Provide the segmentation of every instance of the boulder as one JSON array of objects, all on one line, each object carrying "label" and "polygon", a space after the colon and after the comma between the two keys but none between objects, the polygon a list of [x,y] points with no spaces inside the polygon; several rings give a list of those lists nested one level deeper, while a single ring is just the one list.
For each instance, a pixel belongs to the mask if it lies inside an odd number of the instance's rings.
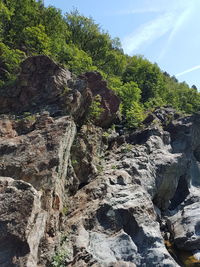
[{"label": "boulder", "polygon": [[87,82],[88,87],[91,92],[93,99],[98,95],[101,99],[100,101],[101,107],[103,110],[100,115],[99,118],[96,119],[95,124],[102,127],[108,127],[115,121],[118,116],[117,113],[119,109],[120,100],[118,96],[116,96],[114,92],[108,88],[106,81],[103,80],[101,75],[97,72],[88,72],[83,75],[80,76],[80,79],[82,79]]},{"label": "boulder", "polygon": [[40,56],[35,56],[27,58],[21,65],[21,72],[19,76],[16,84],[9,88],[1,89],[0,106],[0,113],[6,113],[10,112],[15,113],[20,113],[37,110],[48,109],[52,112],[57,112],[62,109],[63,101],[60,97],[63,92],[67,87],[67,81],[72,77],[69,71],[64,69],[58,65],[48,57],[42,55]]},{"label": "boulder", "polygon": [[5,177],[0,177],[0,266],[4,267],[19,266],[36,267],[38,262],[39,245],[42,238],[45,234],[46,223],[47,219],[47,212],[42,209],[41,204],[41,194],[36,191],[30,184],[22,181],[15,181],[14,179]]},{"label": "boulder", "polygon": [[112,90],[108,89],[107,85],[100,74],[96,72],[89,72],[77,78],[72,77],[71,73],[45,55],[29,57],[21,64],[21,71],[17,81],[14,85],[8,88],[1,88],[0,95],[0,113],[15,113],[22,114],[25,112],[29,112],[34,113],[46,110],[53,116],[64,115],[68,114],[73,116],[76,122],[80,123],[85,120],[88,114],[90,105],[98,94],[101,98],[100,104],[102,108],[102,111],[100,115],[95,121],[96,124],[102,127],[109,127],[117,117],[117,112],[119,108],[120,100],[114,93]]}]

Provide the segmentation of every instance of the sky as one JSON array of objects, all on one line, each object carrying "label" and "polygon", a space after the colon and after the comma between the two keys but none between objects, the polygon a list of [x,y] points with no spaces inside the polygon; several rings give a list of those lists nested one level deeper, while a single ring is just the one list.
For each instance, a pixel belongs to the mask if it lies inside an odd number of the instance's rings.
[{"label": "sky", "polygon": [[121,41],[124,52],[130,56],[138,54],[142,55],[153,63],[157,63],[163,71],[167,71],[170,75],[174,75],[181,82],[186,81],[191,87],[194,83],[200,91],[200,12],[200,0],[100,0],[44,0],[45,7],[51,5],[61,9],[64,14],[71,11],[76,7],[82,15],[92,17],[104,30],[108,31],[112,38],[119,37]]}]

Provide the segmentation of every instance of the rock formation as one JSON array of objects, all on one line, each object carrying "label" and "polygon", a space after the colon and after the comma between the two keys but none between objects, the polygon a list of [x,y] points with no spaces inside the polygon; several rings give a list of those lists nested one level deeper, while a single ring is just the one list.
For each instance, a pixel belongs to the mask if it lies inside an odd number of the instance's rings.
[{"label": "rock formation", "polygon": [[[142,129],[117,132],[114,128],[108,128],[115,122],[120,123],[117,114],[120,102],[117,96],[109,89],[99,73],[92,72],[76,77],[44,55],[26,59],[22,65],[21,73],[15,85],[9,88],[1,89],[0,96],[0,255],[0,266],[5,267],[15,266],[22,267],[66,266],[77,267],[92,266],[115,267],[132,266],[151,267],[198,266],[200,262],[200,193],[200,114],[182,116],[170,107],[159,108],[147,117]],[[88,121],[91,103],[98,94],[100,97],[101,113],[92,123]]]}]

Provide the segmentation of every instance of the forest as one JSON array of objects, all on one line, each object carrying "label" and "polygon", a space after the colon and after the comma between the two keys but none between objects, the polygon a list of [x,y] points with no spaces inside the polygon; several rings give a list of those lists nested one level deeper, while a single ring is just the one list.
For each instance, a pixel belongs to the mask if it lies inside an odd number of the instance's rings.
[{"label": "forest", "polygon": [[81,14],[75,9],[70,12],[63,15],[61,11],[53,6],[45,7],[43,1],[27,0],[1,0],[0,5],[0,87],[6,87],[15,82],[20,69],[20,64],[27,56],[45,54],[77,75],[89,71],[98,71],[108,83],[109,88],[114,90],[121,100],[121,106],[120,110],[128,125],[134,127],[138,126],[143,120],[148,112],[159,106],[170,105],[179,111],[185,113],[192,113],[200,110],[200,94],[194,84],[191,88],[184,82],[179,82],[175,77],[160,69],[156,63],[152,63],[140,55],[130,56],[124,53],[119,38],[113,38],[90,17],[86,17]]}]

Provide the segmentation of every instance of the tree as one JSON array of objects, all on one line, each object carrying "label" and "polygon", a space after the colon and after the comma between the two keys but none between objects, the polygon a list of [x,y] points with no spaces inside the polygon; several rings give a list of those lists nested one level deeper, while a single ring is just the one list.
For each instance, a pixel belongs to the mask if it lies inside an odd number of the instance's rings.
[{"label": "tree", "polygon": [[25,55],[22,51],[18,50],[11,49],[7,46],[4,43],[0,42],[0,82],[0,86],[2,86],[7,82],[14,80],[19,69],[19,65],[22,60],[24,59]]},{"label": "tree", "polygon": [[4,32],[6,33],[4,36],[4,41],[5,43],[13,48],[22,49],[23,51],[22,38],[22,34],[23,30],[27,27],[32,27],[36,26],[40,24],[41,20],[40,12],[42,7],[40,2],[37,2],[33,0],[6,0],[5,5],[8,9],[11,15],[10,14],[10,19],[6,25],[4,25]]},{"label": "tree", "polygon": [[41,25],[30,27],[25,27],[22,33],[23,38],[22,42],[24,45],[23,51],[24,49],[28,55],[47,54],[47,55],[50,54],[50,39],[45,32],[45,28],[44,26],[40,24]]},{"label": "tree", "polygon": [[41,12],[42,22],[42,26],[43,24],[45,28],[45,32],[50,39],[50,50],[51,54],[55,59],[59,61],[63,59],[59,55],[62,54],[62,50],[68,40],[68,43],[70,38],[70,33],[66,24],[65,20],[62,15],[61,10],[57,9],[51,6],[47,8],[43,8]]},{"label": "tree", "polygon": [[129,61],[126,68],[125,72],[124,72],[122,77],[124,82],[128,82],[133,81],[137,83],[142,92],[142,102],[145,103],[150,98],[155,97],[159,94],[161,93],[163,86],[163,75],[158,66],[155,64],[150,63],[149,61],[140,56],[133,56]]},{"label": "tree", "polygon": [[122,111],[125,113],[129,110],[131,109],[133,103],[138,102],[140,101],[141,97],[141,91],[137,84],[134,82],[130,82],[121,86],[118,91],[118,95],[119,95],[122,101]]},{"label": "tree", "polygon": [[145,114],[144,109],[142,105],[134,101],[134,103],[133,101],[131,107],[128,111],[127,109],[126,116],[127,122],[130,127],[138,127],[145,118]]},{"label": "tree", "polygon": [[62,51],[61,51],[59,56],[60,58],[60,62],[66,66],[71,71],[76,74],[80,74],[87,71],[93,70],[97,69],[93,66],[92,61],[92,59],[87,53],[82,50],[78,49],[75,45],[71,44],[72,45],[65,44],[63,47]]},{"label": "tree", "polygon": [[97,66],[98,69],[102,70],[108,74],[121,75],[124,70],[126,64],[126,60],[121,48],[121,44],[118,38],[112,40],[110,36],[107,32],[102,31],[99,25],[95,23],[93,19],[83,16],[76,10],[66,14],[66,22],[68,26],[70,33],[70,41],[81,50],[85,51],[93,60],[93,64]]},{"label": "tree", "polygon": [[5,26],[9,23],[11,15],[11,13],[8,8],[7,8],[3,2],[0,2],[0,41],[4,39],[3,38],[5,34]]}]

